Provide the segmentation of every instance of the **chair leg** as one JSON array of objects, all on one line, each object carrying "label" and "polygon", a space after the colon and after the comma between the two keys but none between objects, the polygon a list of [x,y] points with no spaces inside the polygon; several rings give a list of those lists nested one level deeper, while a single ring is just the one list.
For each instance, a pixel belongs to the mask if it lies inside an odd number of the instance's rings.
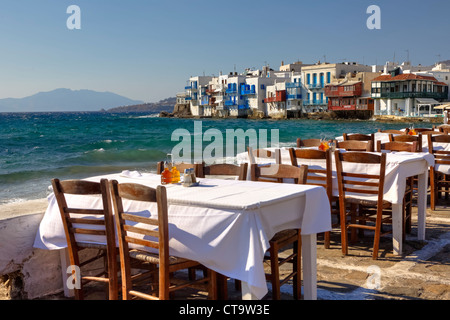
[{"label": "chair leg", "polygon": [[430,167],[430,209],[434,211],[435,210],[436,198],[436,191],[437,193],[435,182],[435,172],[433,167]]},{"label": "chair leg", "polygon": [[271,276],[272,292],[272,296],[273,300],[280,300],[281,296],[280,295],[280,282],[279,277],[280,277],[279,273],[278,254],[278,249],[279,249],[276,243],[272,241],[269,251],[270,255],[271,267]]},{"label": "chair leg", "polygon": [[348,247],[346,219],[346,212],[345,203],[340,209],[340,214],[341,234],[341,243],[342,251],[343,255],[348,255]]},{"label": "chair leg", "polygon": [[208,287],[208,299],[213,300],[217,300],[218,298],[217,276],[218,276],[216,272],[212,270],[208,269],[206,273],[207,273],[207,277],[209,278]]},{"label": "chair leg", "polygon": [[329,249],[330,247],[330,232],[328,231],[324,233],[324,247],[325,249]]},{"label": "chair leg", "polygon": [[379,211],[377,214],[375,225],[374,245],[373,246],[373,257],[372,255],[373,260],[377,260],[378,258],[379,245],[380,241],[380,237],[382,222],[381,224],[382,216],[382,209],[378,209]]},{"label": "chair leg", "polygon": [[295,300],[300,300],[301,298],[301,255],[302,253],[301,248],[302,244],[301,240],[300,229],[298,232],[298,238],[299,240],[295,242],[293,246],[293,250],[295,255],[295,259],[293,264],[293,268],[294,272],[296,272],[294,277],[293,280],[293,295]]}]

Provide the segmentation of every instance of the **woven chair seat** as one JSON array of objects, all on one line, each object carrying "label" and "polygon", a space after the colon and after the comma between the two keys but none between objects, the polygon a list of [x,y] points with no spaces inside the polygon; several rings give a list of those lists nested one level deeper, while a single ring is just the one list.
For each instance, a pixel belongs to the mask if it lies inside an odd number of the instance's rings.
[{"label": "woven chair seat", "polygon": [[[130,250],[129,254],[131,258],[137,259],[138,260],[155,264],[159,264],[160,260],[158,254],[137,250]],[[172,264],[176,264],[185,262],[190,261],[186,259],[173,256],[169,256],[169,263]]]},{"label": "woven chair seat", "polygon": [[270,241],[278,241],[282,239],[289,238],[296,235],[297,234],[297,230],[292,229],[289,229],[285,230],[278,232],[274,235]]}]

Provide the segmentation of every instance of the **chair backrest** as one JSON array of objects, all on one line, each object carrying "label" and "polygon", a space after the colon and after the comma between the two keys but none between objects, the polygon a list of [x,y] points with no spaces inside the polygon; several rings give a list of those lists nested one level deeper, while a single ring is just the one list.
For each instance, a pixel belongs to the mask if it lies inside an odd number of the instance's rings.
[{"label": "chair backrest", "polygon": [[[377,194],[378,210],[382,209],[383,194],[386,164],[386,152],[379,155],[371,153],[359,152],[343,152],[335,151],[335,157],[339,191],[339,195],[344,199],[350,194],[356,197],[361,197],[369,196],[373,197]],[[375,166],[375,169],[358,172],[354,172],[354,168],[353,164]],[[346,208],[340,208],[344,210]]]},{"label": "chair backrest", "polygon": [[386,133],[402,135],[408,134],[409,130],[407,127],[405,131],[392,129],[384,130],[378,129],[378,132],[382,133]]},{"label": "chair backrest", "polygon": [[[186,169],[194,169],[194,172],[197,177],[201,177],[203,176],[202,169],[202,164],[181,163],[180,163],[175,163],[173,164],[182,175],[184,171]],[[157,163],[157,174],[161,174],[164,170],[164,161],[161,161]]]},{"label": "chair backrest", "polygon": [[445,133],[443,132],[431,130],[432,131],[422,131],[421,134],[424,135],[445,135]]},{"label": "chair backrest", "polygon": [[313,139],[315,138],[309,139],[304,139],[298,138],[297,141],[297,148],[306,147],[316,147],[320,145],[321,143],[321,139]]},{"label": "chair backrest", "polygon": [[383,150],[389,151],[408,152],[421,152],[419,151],[418,142],[416,141],[410,142],[406,142],[394,141],[383,143],[379,140],[377,142],[377,151],[380,152]]},{"label": "chair backrest", "polygon": [[434,126],[431,128],[414,128],[414,131],[418,133],[421,132],[421,133],[423,132],[430,131],[434,131]]},{"label": "chair backrest", "polygon": [[[78,254],[78,250],[81,245],[95,247],[93,244],[83,244],[81,240],[76,240],[81,236],[93,236],[98,237],[99,246],[107,248],[108,263],[111,267],[116,265],[116,251],[115,230],[110,198],[109,188],[107,180],[103,179],[99,182],[94,182],[82,180],[71,180],[61,181],[58,179],[52,179],[52,185],[61,216],[65,232],[71,263],[73,265],[79,266],[80,262]],[[75,208],[67,204],[71,202],[66,195],[83,196],[100,196],[102,207],[98,209],[86,208]],[[104,245],[99,244],[104,243]]]},{"label": "chair backrest", "polygon": [[332,195],[332,169],[331,148],[325,151],[310,149],[298,149],[290,148],[289,152],[291,160],[291,164],[296,167],[299,166],[299,162],[306,161],[323,160],[323,165],[314,165],[308,164],[307,177],[306,184],[315,185],[321,186],[325,188],[330,200]]},{"label": "chair backrest", "polygon": [[450,132],[450,125],[447,125],[443,124],[445,125],[440,125],[438,128],[440,132],[442,132],[446,134],[449,134]]},{"label": "chair backrest", "polygon": [[[440,144],[441,148],[443,146],[441,144],[449,145],[450,147],[450,135],[442,134],[444,135],[428,135],[428,143],[429,153],[433,154],[435,158],[435,164],[441,164],[450,165],[450,151],[443,150],[439,147],[438,149],[436,144]],[[450,148],[446,149],[450,150]]]},{"label": "chair backrest", "polygon": [[349,140],[366,141],[370,141],[374,142],[374,134],[362,134],[358,133],[350,134],[344,133],[343,136],[344,141]]},{"label": "chair backrest", "polygon": [[248,147],[248,156],[249,154],[250,163],[253,163],[251,159],[260,158],[269,159],[275,161],[276,165],[281,163],[281,156],[280,149],[276,149],[273,151],[268,150],[264,149],[253,149],[250,147]]},{"label": "chair backrest", "polygon": [[397,135],[389,134],[389,141],[392,142],[417,142],[417,150],[420,152],[422,152],[422,133],[418,133],[417,135]]},{"label": "chair backrest", "polygon": [[[156,189],[138,184],[132,183],[125,183],[119,184],[115,179],[110,182],[111,194],[115,211],[115,218],[120,251],[120,256],[123,262],[122,273],[128,272],[130,265],[130,258],[128,253],[131,246],[136,246],[137,248],[156,249],[159,255],[160,269],[160,274],[165,273],[169,266],[168,223],[168,210],[166,190],[165,186],[157,186]],[[124,211],[123,199],[134,201],[138,201],[156,204],[157,212],[138,212],[136,213]]]},{"label": "chair backrest", "polygon": [[336,141],[336,148],[344,149],[348,151],[374,151],[374,146],[372,141],[366,141],[350,140],[347,140],[343,141]]},{"label": "chair backrest", "polygon": [[203,165],[202,169],[203,177],[207,175],[222,176],[237,176],[239,180],[246,180],[247,176],[248,163],[244,163],[240,165],[228,164],[221,164]]},{"label": "chair backrest", "polygon": [[[262,167],[255,164],[251,164],[251,180],[254,181],[275,182],[273,183],[281,182],[285,179],[293,179],[295,184],[306,184],[308,171],[308,165],[303,165],[299,167],[285,164],[273,164],[268,167]],[[268,179],[274,179],[269,181]]]}]

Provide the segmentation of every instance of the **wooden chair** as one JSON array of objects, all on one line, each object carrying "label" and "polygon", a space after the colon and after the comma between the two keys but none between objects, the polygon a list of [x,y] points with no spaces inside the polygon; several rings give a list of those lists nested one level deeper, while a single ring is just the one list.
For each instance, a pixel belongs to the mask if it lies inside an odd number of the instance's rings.
[{"label": "wooden chair", "polygon": [[[268,150],[264,149],[253,149],[250,147],[248,147],[248,152],[250,159],[260,158],[267,159],[271,161],[273,161],[277,164],[281,164],[281,154],[280,149],[276,149],[273,151]],[[252,163],[251,160],[250,163]]]},{"label": "wooden chair", "polygon": [[430,206],[431,210],[435,210],[436,205],[438,196],[442,193],[446,194],[445,195],[445,199],[448,199],[448,195],[450,194],[450,174],[447,174],[444,172],[439,171],[439,165],[450,165],[450,151],[442,150],[436,147],[435,143],[444,144],[444,143],[450,145],[450,135],[443,134],[445,135],[428,135],[428,142],[429,152],[434,155],[435,161],[435,165],[430,167]]},{"label": "wooden chair", "polygon": [[240,165],[228,164],[217,164],[207,165],[203,164],[202,169],[202,178],[208,175],[221,176],[236,176],[238,180],[246,180],[247,176],[248,163],[244,163]]},{"label": "wooden chair", "polygon": [[[325,188],[329,199],[332,210],[331,213],[338,215],[339,208],[333,209],[335,208],[334,203],[338,204],[338,197],[334,197],[332,194],[332,165],[331,150],[324,151],[311,149],[298,149],[290,148],[289,152],[292,165],[298,167],[300,162],[307,162],[313,160],[323,160],[325,166],[313,166],[308,163],[307,180],[305,184],[321,186]],[[324,238],[324,245],[327,250],[330,246],[330,232],[326,232]]]},{"label": "wooden chair", "polygon": [[[300,229],[290,229],[278,232],[269,242],[270,244],[269,253],[270,257],[271,273],[266,275],[266,279],[271,281],[273,300],[280,300],[280,289],[282,285],[292,278],[293,280],[293,293],[294,299],[301,299],[301,238]],[[305,184],[306,182],[308,167],[304,165],[297,167],[291,165],[281,164],[273,164],[275,170],[270,170],[270,172],[264,172],[266,168],[262,168],[255,164],[251,164],[251,181],[268,181],[261,178],[287,179],[293,179],[294,183]],[[284,279],[280,280],[280,272],[279,268],[287,262],[293,262],[292,272],[285,277]],[[293,253],[283,260],[279,261],[279,251],[289,245],[293,245]]]},{"label": "wooden chair", "polygon": [[[403,233],[411,233],[411,221],[413,201],[413,195],[415,180],[417,180],[417,177],[407,177],[407,183],[405,193],[403,201]],[[377,151],[380,152],[384,151],[409,152],[420,152],[417,147],[418,141],[406,142],[394,141],[383,143],[381,141],[377,141]]]},{"label": "wooden chair", "polygon": [[321,139],[304,139],[298,138],[296,142],[297,146],[297,148],[306,147],[316,147],[320,145],[321,143]]},{"label": "wooden chair", "polygon": [[382,152],[384,150],[388,151],[407,152],[419,152],[418,145],[418,141],[408,142],[392,141],[384,143],[378,140],[377,143],[377,150],[378,152]]},{"label": "wooden chair", "polygon": [[410,142],[410,143],[414,142],[418,143],[416,144],[417,150],[418,152],[422,152],[422,135],[423,134],[419,133],[416,135],[396,135],[390,134],[389,137],[389,141],[392,142]]},{"label": "wooden chair", "polygon": [[[151,300],[168,300],[172,292],[188,287],[206,283],[210,299],[216,299],[217,290],[216,285],[216,273],[208,269],[207,277],[192,281],[188,280],[172,283],[174,272],[192,267],[201,266],[198,262],[169,255],[168,206],[165,186],[158,186],[156,189],[137,184],[129,183],[120,184],[114,180],[109,183],[110,185],[115,212],[115,218],[119,243],[122,278],[122,292],[124,301],[134,297]],[[133,288],[130,261],[130,257],[157,266],[158,274],[157,292],[146,293]],[[142,212],[138,214],[124,211],[122,199],[126,199],[134,201],[144,201],[154,205],[158,217],[143,217]],[[129,244],[138,246],[143,249],[132,249]],[[158,252],[153,254],[152,249]]]},{"label": "wooden chair", "polygon": [[[359,228],[374,231],[374,241],[372,259],[378,259],[379,245],[382,227],[384,223],[392,222],[389,214],[383,218],[383,210],[388,208],[392,205],[383,199],[383,193],[386,164],[386,152],[380,155],[362,152],[342,152],[336,151],[335,154],[339,192],[342,251],[344,255],[348,254],[348,239],[347,230],[352,229],[352,240],[356,240],[356,228]],[[344,165],[349,163],[374,165],[377,166],[377,174],[357,173],[348,168],[344,170]],[[376,196],[377,200],[368,199],[367,196]],[[350,209],[347,214],[346,205],[350,204]],[[368,225],[367,222],[373,222],[375,225]],[[349,215],[350,221],[346,220]]]},{"label": "wooden chair", "polygon": [[350,134],[344,133],[343,136],[343,140],[346,141],[352,140],[361,141],[366,141],[371,142],[370,147],[371,149],[367,151],[372,151],[373,153],[375,146],[375,135],[373,134],[362,134],[358,133]]},{"label": "wooden chair", "polygon": [[[75,271],[74,277],[80,281],[75,283],[74,294],[76,299],[80,300],[84,299],[85,293],[83,289],[84,285],[91,281],[100,282],[106,284],[108,288],[108,296],[110,300],[117,300],[119,287],[116,245],[114,223],[110,202],[110,196],[108,184],[106,179],[102,179],[100,183],[81,180],[70,180],[62,181],[53,178],[52,183],[53,189],[61,216],[67,241],[69,257],[71,265],[80,268],[81,275]],[[102,207],[98,209],[84,208],[74,208],[67,204],[71,202],[66,195],[101,197],[101,201]],[[84,268],[96,262],[99,258],[104,259],[104,268],[100,274],[92,275],[84,275]],[[93,258],[81,262],[80,252],[86,248],[99,249],[101,254]],[[96,244],[83,242],[77,238],[84,235],[100,237],[99,241],[103,242],[103,244]]]},{"label": "wooden chair", "polygon": [[373,142],[371,141],[366,141],[350,140],[346,140],[344,141],[336,141],[336,148],[340,149],[344,149],[348,151],[365,151],[369,152],[374,150]]},{"label": "wooden chair", "polygon": [[[276,149],[273,151],[268,150],[264,149],[253,149],[250,147],[248,147],[249,164],[252,165],[250,164],[258,163],[257,158],[262,159],[266,159],[268,164],[269,163],[281,164],[281,154],[280,149]],[[262,178],[261,181],[273,182],[274,178],[268,178],[266,179]],[[275,181],[282,182],[280,178]]]},{"label": "wooden chair", "polygon": [[[181,163],[180,163],[175,163],[174,165],[180,173],[181,174],[183,174],[185,169],[194,169],[194,174],[195,172],[196,177],[201,177],[203,176],[202,169],[202,164]],[[164,168],[164,161],[161,161],[157,163],[157,174],[161,174],[163,172]]]},{"label": "wooden chair", "polygon": [[443,125],[438,126],[438,130],[441,132],[445,133],[446,134],[450,134],[450,125],[443,124]]},{"label": "wooden chair", "polygon": [[383,133],[388,133],[393,134],[404,135],[408,134],[409,130],[407,127],[405,131],[392,129],[384,130],[378,129],[378,132]]}]

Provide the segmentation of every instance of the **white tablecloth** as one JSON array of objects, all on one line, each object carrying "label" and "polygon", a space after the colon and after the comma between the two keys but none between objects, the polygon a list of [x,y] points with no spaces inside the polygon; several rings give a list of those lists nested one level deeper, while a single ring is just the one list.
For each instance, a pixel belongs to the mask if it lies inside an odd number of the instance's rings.
[{"label": "white tablecloth", "polygon": [[[177,185],[167,185],[167,192],[169,207],[169,216],[170,254],[195,260],[224,275],[241,280],[247,284],[255,297],[261,298],[267,293],[267,289],[262,260],[264,255],[269,246],[268,240],[277,232],[289,228],[301,228],[303,235],[319,233],[331,230],[331,222],[330,209],[326,193],[322,187],[287,184],[276,184],[259,182],[212,179],[200,179],[200,186],[188,188]],[[34,246],[43,249],[61,249],[67,246],[59,213],[55,198],[53,194],[48,197],[49,205],[37,233]],[[126,173],[113,175],[94,177],[87,180],[98,181],[102,178],[115,179],[121,182],[133,182],[155,187],[160,183],[160,176],[149,174],[142,175]],[[124,205],[127,210],[151,214],[155,212],[155,208],[138,202],[126,202]],[[90,199],[83,204],[93,208],[100,203],[99,199]],[[97,237],[88,236],[84,241],[101,242]],[[69,206],[82,205],[79,199],[72,200]]]},{"label": "white tablecloth", "polygon": [[[388,152],[386,159],[386,170],[384,190],[384,199],[392,203],[397,204],[402,202],[406,186],[406,177],[426,171],[428,167],[434,165],[434,159],[433,155],[424,152],[420,153],[398,152]],[[312,168],[325,168],[325,160],[308,160],[298,159],[298,164],[305,164]],[[351,164],[350,170],[354,172],[370,172],[371,169],[376,170],[375,166],[359,166]],[[336,174],[334,155],[332,156],[333,170],[333,195],[339,196]],[[283,164],[291,164],[291,162],[288,148],[281,148],[281,160]],[[246,162],[250,161],[246,153],[242,153],[237,156],[238,163]],[[262,159],[259,163],[266,163],[267,159]]]}]

